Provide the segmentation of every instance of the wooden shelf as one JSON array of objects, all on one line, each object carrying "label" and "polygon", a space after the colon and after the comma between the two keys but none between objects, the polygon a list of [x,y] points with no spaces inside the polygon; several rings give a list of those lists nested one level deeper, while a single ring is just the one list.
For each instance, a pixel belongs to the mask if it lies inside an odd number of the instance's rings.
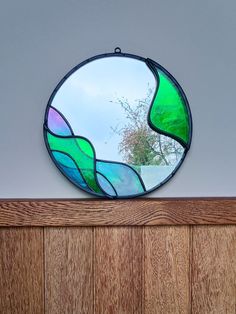
[{"label": "wooden shelf", "polygon": [[16,200],[8,200],[4,199],[0,200],[0,226],[98,226],[109,226],[148,225],[194,225],[217,224],[236,224],[236,198],[184,198],[172,199],[140,198],[141,199],[122,200],[110,201],[112,200],[90,199],[70,200],[56,199],[44,200],[40,199]]}]

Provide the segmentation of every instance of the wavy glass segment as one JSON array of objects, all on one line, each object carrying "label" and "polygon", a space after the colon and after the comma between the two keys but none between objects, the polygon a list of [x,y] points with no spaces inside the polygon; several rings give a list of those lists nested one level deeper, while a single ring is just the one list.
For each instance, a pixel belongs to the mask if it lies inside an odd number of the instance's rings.
[{"label": "wavy glass segment", "polygon": [[114,197],[118,196],[117,192],[116,191],[112,185],[107,179],[107,178],[98,172],[95,174],[97,174],[97,178],[99,183],[101,187],[107,194],[108,195]]},{"label": "wavy glass segment", "polygon": [[136,172],[136,171],[127,165],[122,164],[118,163],[107,162],[101,161],[97,161],[96,165],[97,171],[103,175],[112,185],[117,193],[118,196],[123,196],[130,195],[141,194],[145,191],[144,186],[142,183],[142,179],[141,178]]},{"label": "wavy glass segment", "polygon": [[70,128],[59,112],[57,111],[53,108],[49,108],[48,117],[48,122],[47,120],[48,127],[52,132],[58,135],[64,136],[68,136],[72,135]]},{"label": "wavy glass segment", "polygon": [[49,146],[52,151],[59,151],[68,154],[74,161],[81,172],[87,184],[94,192],[103,194],[101,190],[96,181],[95,172],[95,158],[93,150],[91,146],[87,140],[82,138],[76,137],[59,137],[51,133],[47,132],[47,137]]},{"label": "wavy glass segment", "polygon": [[54,162],[60,170],[72,183],[91,194],[98,196],[112,198],[127,198],[143,195],[156,189],[172,177],[182,163],[190,144],[191,138],[191,119],[185,98],[173,78],[167,74],[163,68],[150,60],[135,56],[115,53],[110,55],[98,56],[78,66],[60,82],[52,96],[47,107],[44,126],[44,135],[48,150]]},{"label": "wavy glass segment", "polygon": [[83,178],[78,168],[75,163],[69,156],[57,151],[52,151],[53,156],[55,159],[60,169],[64,174],[67,177],[76,185],[88,191],[92,191],[90,189]]},{"label": "wavy glass segment", "polygon": [[159,131],[172,137],[175,138],[185,145],[188,145],[190,138],[190,118],[187,109],[185,101],[179,90],[172,80],[162,71],[156,67],[155,68],[156,74],[159,80],[159,85],[155,96],[153,102],[150,112],[150,121],[153,126]]}]

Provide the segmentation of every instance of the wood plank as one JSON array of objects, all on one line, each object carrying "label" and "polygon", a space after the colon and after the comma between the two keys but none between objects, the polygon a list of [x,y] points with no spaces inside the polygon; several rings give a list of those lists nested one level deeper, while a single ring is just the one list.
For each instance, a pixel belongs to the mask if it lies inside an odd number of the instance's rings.
[{"label": "wood plank", "polygon": [[236,224],[236,198],[216,198],[168,199],[141,198],[133,200],[117,200],[113,201],[109,200],[94,199],[72,200],[19,200],[14,201],[0,200],[0,226],[70,226],[123,225],[157,225],[210,224]]},{"label": "wood plank", "polygon": [[87,314],[93,313],[93,228],[88,228],[84,227],[78,228],[45,228],[45,285],[46,289],[45,294],[45,314],[72,314],[74,313]]},{"label": "wood plank", "polygon": [[195,226],[193,229],[193,239],[192,284],[192,307],[193,313],[200,314],[217,314],[221,313],[234,314],[236,313],[236,226]]},{"label": "wood plank", "polygon": [[137,314],[141,313],[142,307],[142,228],[128,227],[97,227],[95,230],[95,249],[94,253],[95,261],[94,269],[95,295],[95,313],[109,314],[114,313],[133,313]]},{"label": "wood plank", "polygon": [[0,313],[9,314],[15,313],[20,314],[39,314],[44,313],[44,285],[43,262],[43,232],[42,228],[0,228]]},{"label": "wood plank", "polygon": [[190,266],[189,262],[190,248],[189,227],[184,226],[172,227],[160,226],[162,227],[144,227],[144,249],[145,253],[144,258],[144,290],[143,313],[150,314],[179,314],[190,313],[190,288],[189,283],[190,273],[189,268]]}]

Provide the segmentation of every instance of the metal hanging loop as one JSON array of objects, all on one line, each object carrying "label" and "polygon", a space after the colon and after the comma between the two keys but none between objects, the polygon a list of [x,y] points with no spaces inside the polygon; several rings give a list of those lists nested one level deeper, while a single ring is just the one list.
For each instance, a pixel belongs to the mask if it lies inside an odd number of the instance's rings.
[{"label": "metal hanging loop", "polygon": [[114,50],[114,53],[121,53],[121,48],[120,47],[116,47]]}]

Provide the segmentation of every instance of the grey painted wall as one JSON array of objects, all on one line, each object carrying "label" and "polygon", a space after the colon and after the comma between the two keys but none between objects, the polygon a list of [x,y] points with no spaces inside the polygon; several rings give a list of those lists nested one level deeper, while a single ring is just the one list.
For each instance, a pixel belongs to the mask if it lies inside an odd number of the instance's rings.
[{"label": "grey painted wall", "polygon": [[211,196],[236,196],[236,81],[235,77],[236,69],[235,53],[236,47],[236,0],[201,0],[197,1],[181,0],[177,1],[143,0],[78,1],[73,0],[7,1],[2,0],[0,14],[0,168],[0,198],[73,198],[88,197],[85,193],[78,190],[61,175],[50,159],[43,142],[42,131],[44,111],[49,97],[56,84],[72,67],[91,56],[105,52],[112,52],[115,46],[120,46],[123,51],[152,58],[168,69],[178,80],[187,94],[193,115],[194,130],[192,147],[183,165],[171,182],[149,196],[158,197]]}]

